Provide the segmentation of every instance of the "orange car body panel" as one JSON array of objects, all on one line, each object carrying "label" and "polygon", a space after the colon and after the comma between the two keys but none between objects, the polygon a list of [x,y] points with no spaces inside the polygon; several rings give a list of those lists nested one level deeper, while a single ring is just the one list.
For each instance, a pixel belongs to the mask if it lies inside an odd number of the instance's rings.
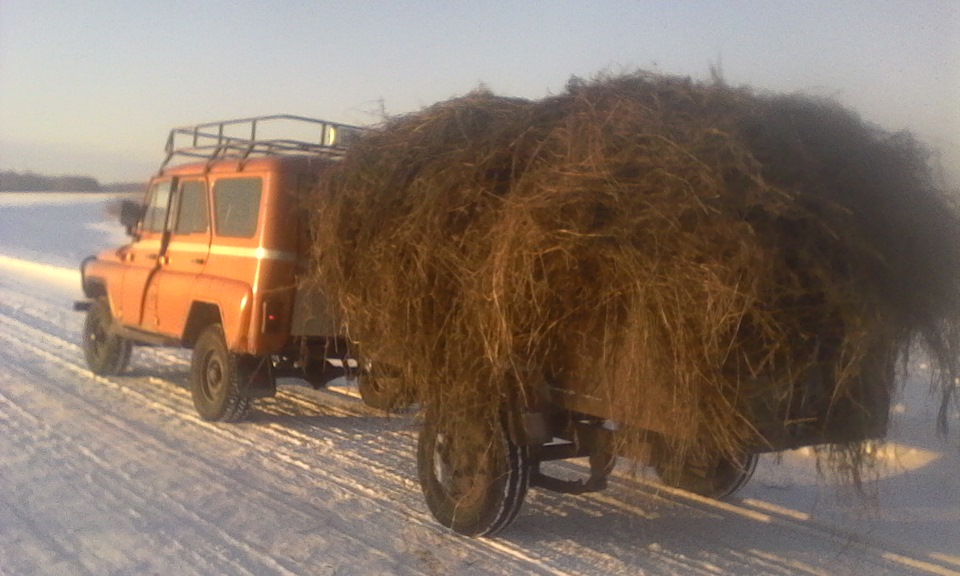
[{"label": "orange car body panel", "polygon": [[[298,199],[312,189],[320,173],[331,161],[311,156],[268,156],[242,160],[221,160],[188,164],[167,169],[152,179],[145,200],[146,211],[130,244],[101,254],[84,267],[85,282],[102,285],[115,318],[126,327],[182,341],[192,311],[198,305],[214,306],[218,310],[228,348],[235,352],[259,355],[278,353],[288,342],[298,275],[305,251],[303,221]],[[169,194],[165,215],[151,214],[152,206],[160,206],[167,190]]]}]

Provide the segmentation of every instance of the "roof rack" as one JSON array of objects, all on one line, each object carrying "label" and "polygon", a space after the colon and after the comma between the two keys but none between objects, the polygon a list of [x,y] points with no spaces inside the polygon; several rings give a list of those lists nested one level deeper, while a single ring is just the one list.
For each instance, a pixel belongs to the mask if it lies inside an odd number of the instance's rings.
[{"label": "roof rack", "polygon": [[[360,136],[364,128],[294,115],[279,114],[206,123],[175,128],[170,131],[165,147],[166,157],[161,166],[161,171],[175,157],[201,158],[210,161],[222,159],[245,159],[252,156],[301,154],[311,154],[335,159],[343,156],[348,146]],[[300,135],[300,139],[277,137],[280,133]]]}]

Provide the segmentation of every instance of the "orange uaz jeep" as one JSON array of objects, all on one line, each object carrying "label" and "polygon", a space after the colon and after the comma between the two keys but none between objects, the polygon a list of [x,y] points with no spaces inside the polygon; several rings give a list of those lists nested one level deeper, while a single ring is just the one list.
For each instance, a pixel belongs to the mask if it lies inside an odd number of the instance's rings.
[{"label": "orange uaz jeep", "polygon": [[[229,422],[243,417],[252,398],[274,395],[277,376],[296,376],[318,387],[359,367],[356,359],[350,357],[334,321],[326,313],[317,294],[308,295],[297,287],[310,237],[298,199],[312,192],[320,172],[343,155],[346,145],[359,134],[360,128],[297,116],[277,115],[196,125],[172,130],[166,142],[166,160],[152,179],[141,207],[121,211],[121,219],[133,239],[129,244],[85,259],[81,267],[83,292],[88,299],[75,306],[88,312],[83,331],[83,348],[87,363],[95,374],[114,375],[124,371],[134,345],[169,345],[193,348],[190,381],[195,408],[204,419]],[[368,404],[377,405],[376,392],[368,382],[360,390]],[[192,161],[175,166],[171,161],[186,158]]]}]

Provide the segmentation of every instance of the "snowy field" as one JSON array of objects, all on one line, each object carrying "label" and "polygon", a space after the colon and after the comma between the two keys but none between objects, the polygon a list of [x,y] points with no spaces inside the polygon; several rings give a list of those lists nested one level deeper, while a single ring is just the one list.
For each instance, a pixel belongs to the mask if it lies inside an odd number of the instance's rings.
[{"label": "snowy field", "polygon": [[[953,419],[951,436],[943,441],[934,435],[935,400],[927,392],[923,362],[917,362],[896,407],[881,479],[867,487],[871,500],[818,478],[812,457],[803,451],[763,459],[753,480],[730,501],[716,502],[660,487],[655,480],[619,473],[605,492],[574,497],[532,489],[516,522],[496,540],[458,537],[435,524],[423,503],[416,478],[414,449],[418,422],[412,417],[386,417],[366,408],[347,393],[311,390],[295,381],[282,381],[278,397],[257,403],[248,420],[239,424],[210,424],[196,417],[187,387],[189,355],[181,350],[137,348],[127,376],[96,378],[85,368],[80,348],[81,314],[70,309],[78,295],[80,258],[123,242],[123,233],[105,214],[115,195],[0,194],[0,575],[198,574],[447,575],[473,574],[736,575],[768,574],[841,575],[960,574],[960,423]],[[551,469],[561,473],[586,474],[583,462],[564,462]]]}]

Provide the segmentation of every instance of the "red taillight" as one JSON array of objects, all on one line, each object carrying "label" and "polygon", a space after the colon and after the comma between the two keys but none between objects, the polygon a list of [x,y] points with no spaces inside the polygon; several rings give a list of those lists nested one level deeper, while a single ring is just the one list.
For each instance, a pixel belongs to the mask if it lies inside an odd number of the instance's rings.
[{"label": "red taillight", "polygon": [[282,303],[274,301],[265,301],[263,305],[262,328],[262,333],[272,333],[280,331],[283,314],[283,308]]}]

